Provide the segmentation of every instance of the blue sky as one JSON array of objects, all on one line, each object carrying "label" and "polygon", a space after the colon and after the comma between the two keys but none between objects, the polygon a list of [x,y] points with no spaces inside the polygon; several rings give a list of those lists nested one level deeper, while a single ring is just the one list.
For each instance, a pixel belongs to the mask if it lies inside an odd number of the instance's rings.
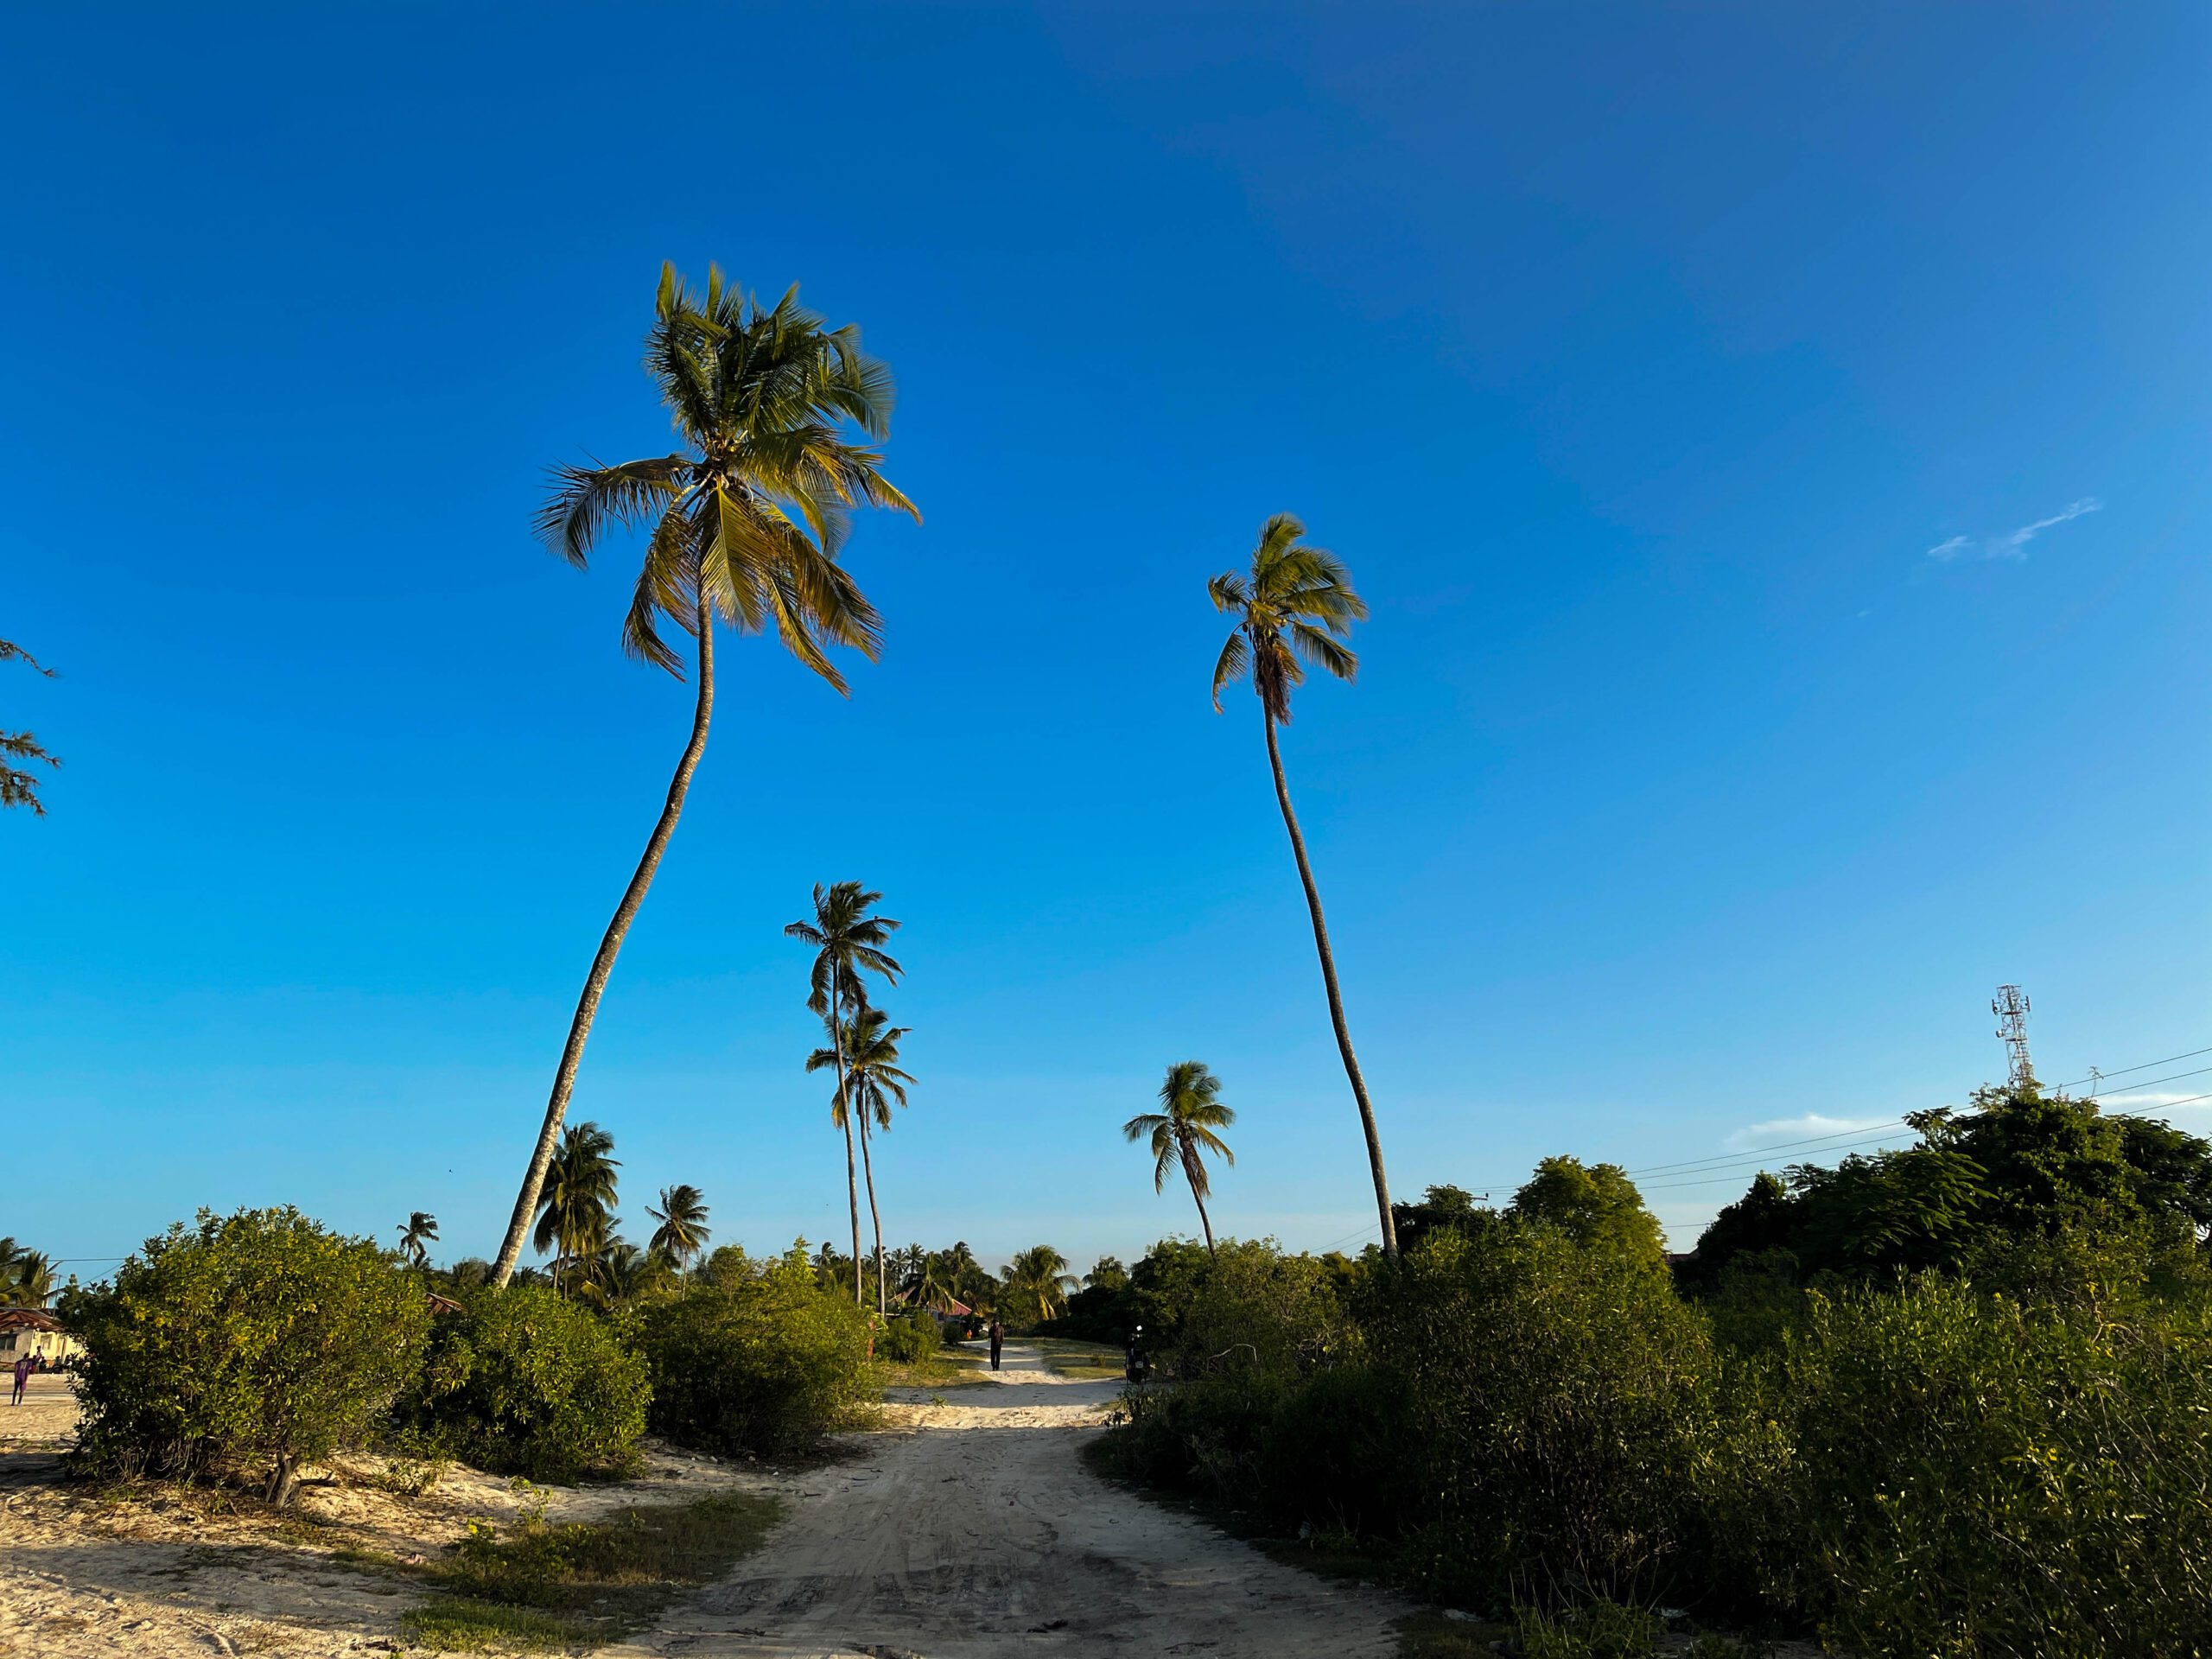
[{"label": "blue sky", "polygon": [[[1208,1060],[1241,1114],[1217,1225],[1356,1247],[1370,1195],[1249,693],[1214,716],[1205,683],[1223,630],[1202,589],[1281,510],[1344,556],[1372,606],[1358,684],[1309,686],[1285,741],[1397,1189],[1447,1179],[1503,1196],[1548,1152],[1669,1166],[1959,1101],[2004,1066],[1986,1004],[2000,980],[2028,987],[2037,1061],[2053,1081],[2212,1046],[2206,675],[2212,213],[2196,181],[2212,136],[2212,20],[2198,7],[480,8],[24,13],[0,72],[0,144],[15,158],[1,257],[0,629],[60,671],[0,677],[0,726],[30,726],[65,758],[44,818],[1,821],[0,1110],[18,1167],[0,1230],[92,1267],[196,1206],[287,1201],[365,1231],[434,1210],[451,1256],[494,1246],[589,952],[650,824],[689,716],[686,690],[619,654],[630,549],[580,576],[530,540],[546,465],[665,447],[637,349],[664,257],[858,321],[901,383],[887,465],[927,522],[864,524],[849,561],[888,619],[889,647],[842,702],[763,641],[726,650],[717,728],[683,825],[607,996],[575,1103],[617,1136],[630,1209],[667,1181],[705,1187],[721,1237],[765,1249],[841,1230],[844,1194],[788,921],[816,880],[864,877],[901,919],[914,1103],[880,1149],[886,1228],[897,1238],[1129,1255],[1193,1218],[1116,1133],[1177,1058]],[[1750,1165],[1647,1178],[1679,1242],[1749,1179]],[[2204,1090],[2203,1057],[2133,1074],[2152,1108]]]}]

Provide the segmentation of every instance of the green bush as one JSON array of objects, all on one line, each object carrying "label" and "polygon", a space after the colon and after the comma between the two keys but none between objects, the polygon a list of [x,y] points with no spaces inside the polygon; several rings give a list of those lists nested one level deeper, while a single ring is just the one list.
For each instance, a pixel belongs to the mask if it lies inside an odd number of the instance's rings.
[{"label": "green bush", "polygon": [[929,1313],[916,1312],[893,1319],[880,1335],[877,1346],[881,1357],[896,1363],[912,1364],[925,1359],[937,1353],[942,1343],[938,1321]]},{"label": "green bush", "polygon": [[1474,1239],[1445,1230],[1372,1282],[1363,1309],[1369,1349],[1404,1382],[1427,1529],[1407,1546],[1408,1571],[1434,1592],[1494,1606],[1518,1598],[1546,1603],[1570,1592],[1643,1601],[1675,1585],[1702,1530],[1694,1496],[1715,1445],[1718,1365],[1707,1325],[1639,1252],[1579,1243],[1551,1227],[1508,1222]]},{"label": "green bush", "polygon": [[2212,1332],[2200,1313],[2151,1310],[2129,1325],[2063,1316],[1927,1275],[1893,1293],[1859,1292],[1815,1300],[1802,1332],[1790,1340],[1773,1405],[1786,1414],[1795,1446],[1765,1567],[1770,1596],[1820,1616],[1832,1641],[1855,1650],[1928,1655],[2192,1653],[2212,1625]]},{"label": "green bush", "polygon": [[202,1211],[193,1230],[176,1224],[122,1265],[111,1281],[74,1294],[64,1312],[87,1351],[79,1388],[85,1411],[76,1460],[88,1471],[188,1477],[254,1466],[264,1470],[266,1495],[279,1504],[289,1502],[301,1464],[361,1443],[416,1367],[429,1314],[420,1283],[373,1242],[340,1237],[290,1208],[240,1211],[223,1219]]},{"label": "green bush", "polygon": [[753,1275],[694,1287],[686,1295],[645,1311],[639,1332],[652,1382],[652,1426],[679,1444],[721,1452],[778,1453],[804,1449],[847,1421],[870,1395],[868,1319],[846,1298],[818,1288],[806,1258],[794,1252]]},{"label": "green bush", "polygon": [[483,1469],[545,1481],[571,1481],[588,1471],[619,1467],[627,1461],[645,1429],[650,1390],[644,1360],[624,1345],[602,1318],[545,1288],[512,1287],[467,1292],[461,1313],[436,1318],[421,1374],[394,1410],[394,1423],[406,1440]]}]

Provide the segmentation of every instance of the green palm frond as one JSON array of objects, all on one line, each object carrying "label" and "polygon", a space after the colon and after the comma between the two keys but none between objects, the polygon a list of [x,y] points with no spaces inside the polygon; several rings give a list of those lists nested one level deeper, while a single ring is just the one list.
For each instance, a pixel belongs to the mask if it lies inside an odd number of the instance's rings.
[{"label": "green palm frond", "polygon": [[766,308],[712,267],[702,291],[664,265],[644,355],[685,452],[615,465],[559,467],[537,524],[549,546],[579,565],[610,528],[654,526],[623,632],[626,648],[642,660],[676,672],[679,664],[659,632],[663,620],[692,630],[701,607],[748,633],[772,631],[798,659],[842,690],[846,688],[827,651],[842,645],[873,658],[880,646],[880,620],[837,559],[852,511],[886,507],[918,517],[912,502],[880,474],[881,453],[870,442],[886,435],[893,395],[888,371],[861,350],[857,329],[833,329],[798,303],[795,289]]},{"label": "green palm frond", "polygon": [[1351,586],[1348,570],[1332,553],[1303,542],[1304,526],[1292,515],[1277,515],[1266,522],[1252,556],[1249,577],[1225,572],[1209,580],[1208,593],[1217,609],[1236,616],[1236,624],[1217,661],[1212,684],[1214,708],[1219,712],[1222,688],[1249,674],[1269,719],[1281,724],[1290,719],[1290,692],[1303,682],[1308,663],[1348,682],[1357,677],[1357,656],[1341,641],[1368,609]]}]

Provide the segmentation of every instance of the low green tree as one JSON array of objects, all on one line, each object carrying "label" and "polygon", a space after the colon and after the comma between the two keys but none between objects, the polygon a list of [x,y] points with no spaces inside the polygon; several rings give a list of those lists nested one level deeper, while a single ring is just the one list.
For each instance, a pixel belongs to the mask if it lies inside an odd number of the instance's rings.
[{"label": "low green tree", "polygon": [[419,1282],[371,1240],[340,1236],[291,1208],[243,1211],[222,1218],[203,1211],[192,1230],[177,1224],[122,1264],[112,1281],[71,1296],[64,1315],[87,1352],[79,1390],[85,1411],[75,1460],[88,1471],[181,1476],[257,1466],[268,1499],[281,1506],[290,1502],[303,1464],[363,1441],[417,1368],[429,1316]]},{"label": "low green tree", "polygon": [[1637,1188],[1618,1165],[1605,1164],[1586,1166],[1571,1156],[1554,1156],[1542,1160],[1529,1182],[1518,1190],[1507,1213],[1521,1220],[1550,1225],[1585,1247],[1621,1256],[1656,1271],[1665,1268],[1665,1236],[1657,1220],[1643,1205]]},{"label": "low green tree", "polygon": [[606,1320],[549,1288],[512,1285],[503,1292],[485,1286],[462,1295],[462,1312],[436,1319],[420,1372],[393,1408],[393,1422],[411,1442],[482,1469],[544,1481],[571,1481],[589,1471],[620,1468],[645,1431],[650,1389],[645,1362],[620,1342]]},{"label": "low green tree", "polygon": [[819,1283],[801,1241],[787,1255],[726,1277],[717,1273],[690,1295],[653,1305],[639,1317],[639,1338],[652,1377],[652,1426],[678,1444],[718,1452],[779,1453],[807,1449],[847,1421],[870,1396],[868,1319],[836,1286]]}]

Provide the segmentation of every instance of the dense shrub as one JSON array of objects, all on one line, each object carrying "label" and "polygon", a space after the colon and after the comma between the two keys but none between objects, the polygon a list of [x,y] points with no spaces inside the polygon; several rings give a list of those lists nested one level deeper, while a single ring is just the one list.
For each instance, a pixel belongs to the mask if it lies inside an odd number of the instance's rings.
[{"label": "dense shrub", "polygon": [[590,1470],[620,1466],[629,1459],[645,1427],[649,1389],[644,1361],[623,1344],[604,1319],[544,1288],[512,1287],[467,1292],[461,1313],[436,1318],[422,1372],[395,1409],[394,1421],[403,1434],[426,1446],[486,1470],[521,1474],[540,1481],[569,1481]]},{"label": "dense shrub", "polygon": [[1790,1339],[1771,1404],[1789,1429],[1795,1448],[1766,1525],[1745,1528],[1769,1542],[1760,1570],[1772,1599],[1818,1614],[1834,1641],[1864,1651],[1932,1655],[2185,1653],[2212,1627],[2212,1335],[2201,1314],[2149,1308],[2125,1325],[2066,1316],[1927,1275],[1895,1291],[1815,1299],[1803,1331]]},{"label": "dense shrub", "polygon": [[652,1427],[681,1444],[724,1452],[776,1453],[804,1449],[846,1421],[869,1394],[868,1319],[849,1300],[817,1287],[810,1264],[796,1252],[745,1277],[732,1275],[645,1311],[639,1328],[652,1382]]},{"label": "dense shrub", "polygon": [[214,1217],[202,1211],[193,1230],[176,1224],[124,1263],[110,1282],[73,1295],[64,1312],[87,1351],[79,1389],[86,1408],[77,1457],[80,1466],[109,1472],[188,1476],[256,1467],[272,1501],[288,1503],[302,1463],[360,1443],[416,1367],[429,1315],[421,1285],[373,1242],[340,1237],[289,1207]]},{"label": "dense shrub", "polygon": [[890,1321],[879,1339],[878,1347],[882,1357],[897,1363],[912,1364],[933,1356],[941,1347],[941,1336],[937,1320],[928,1313],[918,1312],[906,1314]]},{"label": "dense shrub", "polygon": [[1437,1592],[1497,1605],[1515,1596],[1548,1599],[1571,1589],[1635,1599],[1673,1586],[1701,1530],[1693,1495],[1715,1445],[1718,1365],[1707,1325],[1639,1251],[1582,1245],[1550,1226],[1507,1223],[1475,1239],[1446,1230],[1374,1281],[1362,1307],[1370,1349],[1402,1380],[1409,1400],[1409,1454],[1421,1470],[1422,1534],[1408,1546],[1408,1566],[1417,1580]]},{"label": "dense shrub", "polygon": [[[1491,1611],[1518,1602],[1522,1649],[1561,1653],[1643,1650],[1649,1624],[1611,1615],[1662,1600],[1800,1634],[1817,1629],[1837,1651],[1929,1656],[2198,1654],[2212,1619],[2212,1299],[2196,1224],[2205,1150],[2064,1103],[2020,1102],[2017,1121],[1933,1132],[1933,1156],[1861,1164],[1822,1179],[1761,1183],[1715,1231],[1722,1248],[1686,1277],[1700,1302],[1683,1301],[1657,1262],[1625,1179],[1555,1160],[1503,1215],[1442,1187],[1402,1211],[1416,1242],[1396,1263],[1374,1259],[1353,1273],[1261,1254],[1222,1270],[1176,1246],[1136,1265],[1130,1292],[1152,1299],[1185,1381],[1138,1394],[1102,1454],[1122,1475],[1234,1508],[1269,1530],[1358,1542],[1431,1594]],[[1904,1279],[1879,1264],[1918,1258],[1940,1264]],[[1261,1332],[1236,1360],[1220,1354],[1238,1329]]]}]

